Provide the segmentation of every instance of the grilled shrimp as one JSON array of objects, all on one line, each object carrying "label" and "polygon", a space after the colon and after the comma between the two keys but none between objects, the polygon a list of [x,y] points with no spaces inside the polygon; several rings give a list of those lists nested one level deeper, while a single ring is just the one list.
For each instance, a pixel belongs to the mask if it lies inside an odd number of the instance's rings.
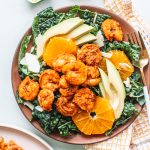
[{"label": "grilled shrimp", "polygon": [[68,83],[74,85],[80,85],[86,81],[87,77],[87,68],[84,63],[80,62],[81,61],[77,61],[75,62],[69,63],[65,65],[64,66],[62,69],[62,70],[65,75],[65,77]]},{"label": "grilled shrimp", "polygon": [[102,59],[102,55],[98,46],[99,45],[93,44],[86,44],[82,46],[80,50],[77,54],[77,59],[81,61],[85,64],[89,66],[99,66],[100,60]]},{"label": "grilled shrimp", "polygon": [[59,81],[59,87],[62,88],[67,88],[71,85],[66,81],[65,75],[62,75]]},{"label": "grilled shrimp", "polygon": [[43,110],[50,111],[52,110],[52,106],[54,99],[54,95],[52,91],[48,89],[43,89],[39,92],[38,97],[38,101],[40,105],[43,109]]},{"label": "grilled shrimp", "polygon": [[61,76],[59,83],[59,88],[60,86],[59,91],[62,96],[68,97],[74,95],[78,88],[79,87],[75,85],[71,85],[66,81],[65,76],[64,74],[63,76]]},{"label": "grilled shrimp", "polygon": [[57,110],[63,115],[66,116],[73,116],[78,113],[78,107],[74,102],[70,101],[67,97],[62,97],[61,95],[60,99],[59,97],[56,103]]},{"label": "grilled shrimp", "polygon": [[38,94],[39,90],[39,86],[38,82],[36,82],[33,80],[28,77],[30,76],[27,76],[21,83],[19,86],[19,96],[25,100],[26,100],[30,101],[35,99]]},{"label": "grilled shrimp", "polygon": [[73,99],[73,102],[78,105],[81,109],[87,111],[91,111],[93,109],[96,99],[96,95],[88,88],[82,88],[78,90],[75,95]]},{"label": "grilled shrimp", "polygon": [[97,67],[89,66],[87,66],[87,79],[83,84],[83,86],[87,86],[86,85],[90,86],[94,86],[98,85],[100,81],[99,72]]},{"label": "grilled shrimp", "polygon": [[72,54],[61,54],[63,55],[59,55],[53,62],[52,65],[54,69],[55,70],[59,72],[62,72],[62,67],[66,64],[73,62],[77,61],[76,60],[76,57]]},{"label": "grilled shrimp", "polygon": [[120,25],[119,22],[116,21],[112,19],[106,19],[102,24],[102,26],[101,26],[105,36],[109,41],[114,41],[112,40],[121,41],[123,40],[123,33]]},{"label": "grilled shrimp", "polygon": [[66,97],[74,95],[77,90],[78,90],[78,86],[71,86],[67,88],[60,88],[59,91],[61,95]]},{"label": "grilled shrimp", "polygon": [[46,70],[40,75],[39,82],[41,88],[43,89],[47,88],[45,89],[51,89],[49,90],[56,91],[59,87],[59,81],[60,77],[58,73],[56,71],[49,69]]}]

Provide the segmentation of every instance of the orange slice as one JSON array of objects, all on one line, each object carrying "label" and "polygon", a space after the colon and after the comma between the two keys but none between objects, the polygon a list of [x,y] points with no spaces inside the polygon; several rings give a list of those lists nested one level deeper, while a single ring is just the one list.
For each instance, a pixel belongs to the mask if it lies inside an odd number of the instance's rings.
[{"label": "orange slice", "polygon": [[[114,50],[107,52],[112,55],[111,56],[110,58],[107,58],[109,60],[113,63],[118,70],[123,81],[127,79],[127,78],[131,76],[134,71],[134,68],[130,61],[124,52],[119,50]],[[100,68],[106,72],[107,72],[106,62],[106,57],[105,59],[104,56],[100,63]]]},{"label": "orange slice", "polygon": [[81,111],[77,114],[72,117],[73,120],[76,125],[80,131],[87,135],[98,134],[102,134],[106,132],[107,130],[111,129],[115,119],[114,112],[109,102],[109,100],[99,97],[98,97],[96,101],[95,106],[91,112]]},{"label": "orange slice", "polygon": [[52,62],[58,55],[66,53],[70,54],[74,54],[76,55],[78,49],[74,41],[70,39],[67,39],[63,37],[54,37],[52,38],[51,38],[49,42],[47,44],[44,51],[43,56],[43,60],[48,64],[46,65],[52,66]]}]

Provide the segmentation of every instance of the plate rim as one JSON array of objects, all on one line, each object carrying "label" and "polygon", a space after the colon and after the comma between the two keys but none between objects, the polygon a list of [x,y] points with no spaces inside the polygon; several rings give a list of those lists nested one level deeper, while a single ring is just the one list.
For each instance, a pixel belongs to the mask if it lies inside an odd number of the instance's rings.
[{"label": "plate rim", "polygon": [[[95,143],[93,140],[93,142],[91,141],[83,143],[71,142],[69,141],[56,138],[54,136],[50,135],[47,134],[43,132],[38,128],[31,122],[29,120],[26,115],[22,109],[20,104],[17,101],[16,97],[15,93],[16,94],[13,87],[14,86],[13,81],[13,65],[15,56],[17,52],[17,50],[20,46],[23,39],[27,32],[31,30],[32,28],[32,26],[30,26],[23,35],[20,41],[21,42],[19,42],[14,54],[11,68],[11,76],[12,88],[14,96],[16,100],[16,102],[24,116],[32,125],[36,129],[41,133],[44,135],[48,136],[47,137],[55,140],[61,142],[68,144],[82,145],[89,144],[99,143],[110,139],[118,135],[128,128],[130,127],[135,120],[139,115],[143,109],[144,105],[139,107],[141,107],[141,109],[138,114],[133,116],[134,117],[128,120],[128,122],[132,119],[132,121],[129,125],[125,126],[122,130],[115,134],[111,136],[111,135],[106,137],[109,137],[106,139],[100,140],[102,141],[95,140]],[[76,5],[78,6],[84,9],[86,9],[90,10],[95,9],[103,11],[111,14],[117,17],[117,19],[119,19],[126,23],[131,28],[134,32],[135,30],[128,22],[118,15],[116,13],[112,12],[111,11],[101,7],[97,6],[81,5]],[[69,5],[67,6],[61,7],[57,9],[53,9],[56,11],[61,12],[63,10],[68,9],[75,5]]]},{"label": "plate rim", "polygon": [[0,128],[3,127],[3,128],[7,128],[18,131],[30,136],[31,137],[37,140],[47,148],[50,150],[55,150],[50,146],[52,145],[50,145],[43,139],[39,136],[34,133],[33,132],[23,128],[15,125],[12,125],[4,123],[0,123]]}]

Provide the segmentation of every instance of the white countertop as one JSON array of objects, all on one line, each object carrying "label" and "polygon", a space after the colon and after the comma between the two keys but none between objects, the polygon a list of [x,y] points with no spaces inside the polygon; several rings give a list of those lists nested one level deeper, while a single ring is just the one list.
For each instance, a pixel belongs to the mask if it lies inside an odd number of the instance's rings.
[{"label": "white countertop", "polygon": [[[79,4],[86,5],[93,5],[103,7],[103,0],[45,0],[37,5],[33,5],[29,3],[25,0],[1,0],[0,9],[0,20],[1,18],[0,25],[0,68],[0,123],[7,123],[13,125],[17,125],[17,126],[25,128],[35,133],[46,140],[50,144],[54,147],[55,150],[83,150],[83,146],[65,144],[60,142],[58,142],[52,139],[49,139],[34,128],[27,120],[23,115],[18,107],[16,102],[12,91],[11,78],[11,65],[14,53],[19,41],[24,33],[31,25],[33,19],[36,14],[43,9],[49,6],[53,6],[55,10],[56,9],[64,6],[71,5]],[[136,7],[139,11],[139,12],[143,17],[150,26],[150,18],[149,11],[150,1],[148,0],[136,0]]]}]

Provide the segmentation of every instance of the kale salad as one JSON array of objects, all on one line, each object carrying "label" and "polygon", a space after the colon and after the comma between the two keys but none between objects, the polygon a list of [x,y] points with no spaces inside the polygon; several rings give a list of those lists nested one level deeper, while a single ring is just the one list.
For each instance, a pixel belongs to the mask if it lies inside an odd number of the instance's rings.
[{"label": "kale salad", "polygon": [[[38,13],[35,17],[32,24],[32,34],[25,36],[21,44],[18,59],[18,70],[21,80],[21,82],[17,91],[16,98],[20,105],[25,105],[31,109],[32,113],[32,117],[31,122],[37,120],[47,135],[56,133],[64,137],[74,134],[81,134],[89,135],[102,134],[106,136],[110,135],[120,126],[124,125],[134,114],[138,115],[138,111],[135,106],[135,104],[144,105],[145,101],[143,91],[143,86],[140,73],[137,68],[139,66],[140,52],[140,48],[139,46],[123,40],[123,32],[120,23],[110,16],[106,14],[101,14],[88,10],[84,10],[77,6],[73,6],[66,13],[53,11],[53,8],[49,7]],[[29,47],[29,43],[33,43],[29,53],[27,50]]]}]

